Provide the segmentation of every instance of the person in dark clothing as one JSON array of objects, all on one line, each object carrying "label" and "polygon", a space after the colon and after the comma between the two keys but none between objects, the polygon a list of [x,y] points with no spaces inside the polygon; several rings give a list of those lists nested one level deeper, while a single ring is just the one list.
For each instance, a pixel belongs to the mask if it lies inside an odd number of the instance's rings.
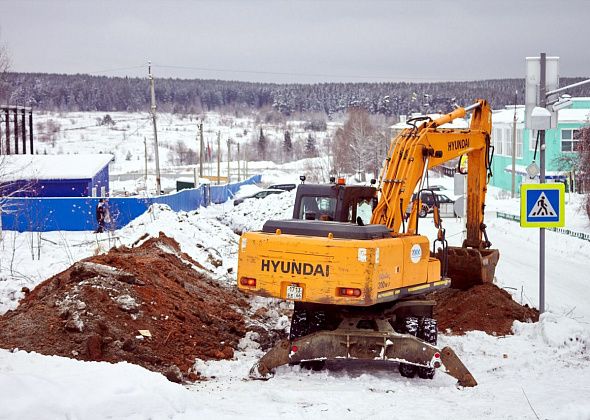
[{"label": "person in dark clothing", "polygon": [[99,202],[96,207],[96,217],[98,224],[98,226],[95,232],[96,233],[103,233],[106,225],[107,210],[108,212],[104,199],[100,199]]}]

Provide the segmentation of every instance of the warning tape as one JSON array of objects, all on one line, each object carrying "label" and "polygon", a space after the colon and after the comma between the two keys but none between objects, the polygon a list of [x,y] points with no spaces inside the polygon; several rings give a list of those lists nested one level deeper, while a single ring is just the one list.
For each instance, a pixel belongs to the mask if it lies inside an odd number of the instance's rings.
[{"label": "warning tape", "polygon": [[[590,234],[579,232],[573,231],[568,229],[551,227],[546,229],[562,234],[577,238],[590,242]],[[518,216],[501,212],[496,212],[498,218],[514,221],[520,223],[520,217]]]}]

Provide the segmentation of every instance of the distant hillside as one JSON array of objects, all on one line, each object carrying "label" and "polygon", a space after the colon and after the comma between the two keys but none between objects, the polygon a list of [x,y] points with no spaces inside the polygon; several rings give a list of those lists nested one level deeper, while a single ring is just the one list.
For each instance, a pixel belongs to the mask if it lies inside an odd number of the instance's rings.
[{"label": "distant hillside", "polygon": [[[446,112],[452,109],[453,101],[461,105],[467,105],[477,98],[487,98],[495,109],[514,103],[514,92],[518,90],[518,103],[524,103],[524,79],[505,79],[459,82],[417,83],[331,83],[309,84],[279,84],[213,80],[156,79],[156,94],[159,110],[186,113],[198,113],[203,111],[242,108],[272,108],[286,115],[302,112],[321,112],[329,115],[345,111],[349,106],[361,106],[373,114],[400,115],[416,112]],[[147,79],[137,78],[31,73],[10,73],[5,75],[0,92],[0,102],[5,103],[31,106],[43,110],[66,111],[148,111],[150,98]],[[590,96],[590,85],[577,88],[576,96]],[[562,78],[563,85],[583,80],[583,78]]]}]

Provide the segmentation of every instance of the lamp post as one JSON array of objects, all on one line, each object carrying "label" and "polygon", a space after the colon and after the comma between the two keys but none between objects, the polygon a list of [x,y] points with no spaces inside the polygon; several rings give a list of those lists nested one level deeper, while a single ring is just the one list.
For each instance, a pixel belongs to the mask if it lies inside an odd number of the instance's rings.
[{"label": "lamp post", "polygon": [[[544,184],[546,180],[546,169],[545,154],[546,150],[545,137],[545,131],[557,125],[557,111],[570,105],[571,101],[568,97],[551,101],[550,108],[552,112],[547,109],[548,104],[548,100],[551,96],[564,91],[570,88],[590,83],[590,79],[570,85],[558,88],[557,67],[558,57],[550,57],[553,63],[549,84],[555,86],[555,89],[547,91],[547,58],[545,53],[541,53],[539,62],[538,85],[539,89],[537,99],[537,101],[532,101],[535,97],[533,88],[536,81],[535,73],[532,67],[536,67],[535,59],[530,59],[531,68],[527,65],[527,108],[534,103],[536,106],[531,110],[530,119],[527,123],[529,128],[539,131],[540,173],[540,183]],[[539,255],[539,310],[541,314],[545,311],[545,228],[541,227],[539,235],[540,240]]]}]

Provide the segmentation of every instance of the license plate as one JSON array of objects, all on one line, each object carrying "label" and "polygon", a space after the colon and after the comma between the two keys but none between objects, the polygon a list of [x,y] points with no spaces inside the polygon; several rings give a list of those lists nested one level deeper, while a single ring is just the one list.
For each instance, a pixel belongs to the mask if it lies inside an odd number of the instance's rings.
[{"label": "license plate", "polygon": [[303,295],[303,288],[298,286],[290,285],[291,286],[287,286],[286,294],[286,298],[289,299],[297,300],[301,300]]}]

